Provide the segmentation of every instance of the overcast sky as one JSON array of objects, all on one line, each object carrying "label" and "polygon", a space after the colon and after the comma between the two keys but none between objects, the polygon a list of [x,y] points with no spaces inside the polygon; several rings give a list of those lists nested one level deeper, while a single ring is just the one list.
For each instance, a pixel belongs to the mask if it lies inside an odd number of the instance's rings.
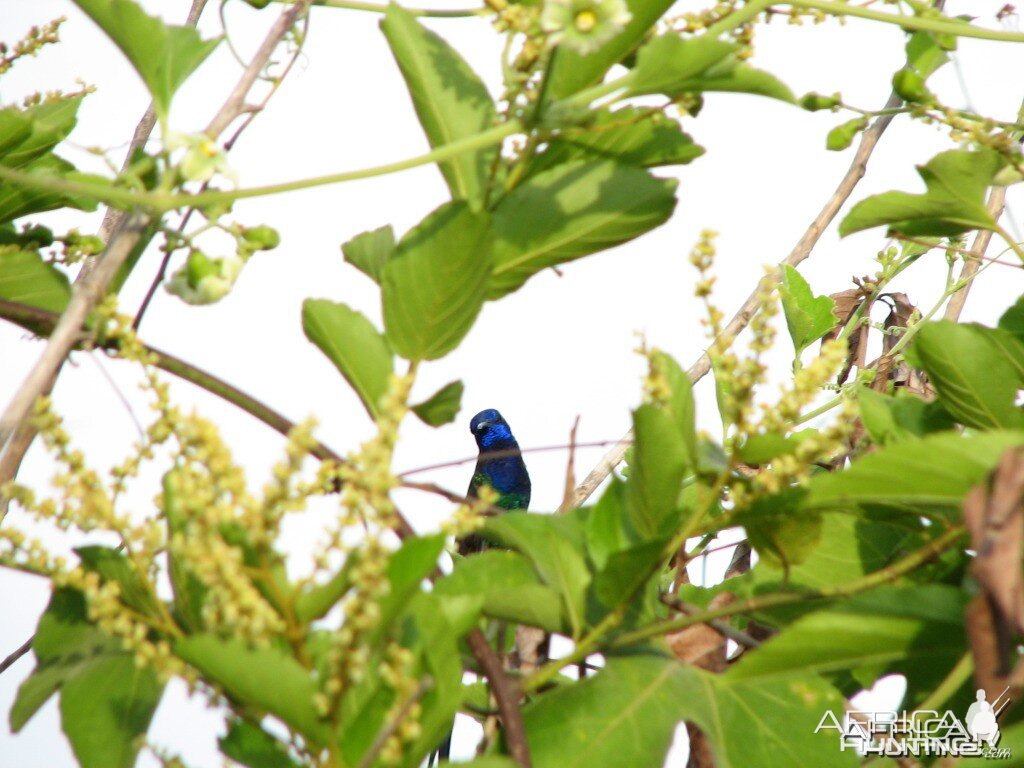
[{"label": "overcast sky", "polygon": [[[466,381],[463,410],[455,423],[435,431],[409,419],[395,464],[401,470],[474,454],[468,418],[486,406],[501,409],[524,447],[565,443],[575,416],[580,416],[579,441],[615,440],[628,428],[630,408],[638,402],[643,362],[634,352],[639,332],[689,366],[704,346],[688,253],[701,228],[720,231],[716,302],[731,316],[768,265],[784,258],[845,172],[854,151],[826,152],[825,133],[850,116],[815,113],[758,97],[710,94],[698,120],[686,120],[686,128],[708,153],[691,165],[657,172],[680,178],[677,213],[665,226],[627,245],[536,276],[520,291],[487,307],[458,351],[423,368],[413,396],[421,399],[455,377]],[[343,379],[301,332],[300,306],[307,296],[347,302],[380,323],[379,292],[367,278],[342,262],[339,245],[359,232],[391,223],[399,235],[447,198],[437,168],[423,167],[400,174],[238,203],[234,215],[242,224],[271,224],[283,235],[280,249],[253,257],[230,296],[215,306],[193,308],[160,291],[142,327],[142,339],[227,379],[296,421],[314,414],[321,424],[319,437],[339,452],[349,452],[372,433],[372,424]],[[316,7],[302,60],[263,114],[255,121],[230,157],[243,187],[371,166],[420,154],[428,148],[374,14]],[[12,105],[34,90],[74,89],[79,79],[97,88],[85,101],[65,156],[83,168],[103,168],[81,148],[125,144],[148,101],[140,81],[113,45],[67,0],[0,0],[0,38],[10,44],[31,26],[64,14],[63,43],[17,65],[0,83],[0,102]],[[903,35],[897,28],[857,21],[795,27],[779,19],[758,31],[755,64],[783,78],[796,93],[841,91],[852,104],[877,109],[887,100],[891,74],[903,64]],[[120,460],[136,436],[133,421],[100,366],[112,377],[142,419],[147,414],[136,370],[78,353],[60,377],[55,398],[77,444],[99,468]],[[1024,94],[1024,45],[964,40],[955,66],[947,66],[929,82],[945,101],[1011,121]],[[60,728],[55,698],[17,737],[6,731],[6,712],[34,661],[28,656],[0,678],[0,768],[63,768],[74,765]],[[885,136],[854,199],[891,188],[922,190],[913,165],[952,145],[941,131],[897,117]],[[283,447],[280,437],[255,419],[187,385],[174,381],[173,397],[216,419],[256,488]],[[172,684],[156,716],[151,736],[198,768],[220,765],[215,743],[220,721]],[[830,230],[802,270],[819,294],[849,288],[851,276],[874,272],[873,256],[885,243],[879,230],[840,239]],[[172,128],[199,131],[224,99],[239,70],[223,44],[175,98]],[[0,570],[0,658],[30,636],[49,593],[43,581]],[[431,21],[498,94],[500,40],[482,18]],[[991,323],[1024,289],[1020,271],[997,266],[982,275],[967,304],[963,319]],[[8,401],[42,347],[13,326],[0,323],[0,404]],[[536,511],[557,507],[564,485],[565,453],[528,455]],[[226,8],[231,39],[244,57],[254,49],[277,14],[274,5],[261,13],[234,1]],[[927,307],[937,298],[946,271],[942,256],[920,261],[894,287]],[[430,497],[401,494],[402,509],[418,529],[433,529],[451,508]],[[291,520],[286,535],[299,570],[327,509]],[[123,310],[134,311],[153,276],[160,254],[147,253],[123,293]],[[947,12],[973,14],[992,27],[1002,0],[949,0]],[[47,458],[36,446],[24,465],[21,480],[41,488],[52,473]],[[468,464],[423,476],[460,492],[466,486],[472,467]],[[54,226],[96,231],[100,214],[58,214],[45,219]],[[715,429],[714,394],[705,380],[697,389],[702,426]],[[173,24],[184,20],[189,0],[144,3]],[[143,513],[157,488],[155,475],[127,501]],[[218,35],[217,3],[211,1],[200,26],[206,36]],[[576,458],[581,477],[597,460],[602,449],[589,449]],[[781,338],[774,359],[783,373],[791,355],[788,338]],[[1024,215],[1024,199],[1015,187],[1009,195],[1011,212]],[[465,7],[461,2],[438,0],[433,7]],[[1016,16],[1003,23],[1016,30]]]}]

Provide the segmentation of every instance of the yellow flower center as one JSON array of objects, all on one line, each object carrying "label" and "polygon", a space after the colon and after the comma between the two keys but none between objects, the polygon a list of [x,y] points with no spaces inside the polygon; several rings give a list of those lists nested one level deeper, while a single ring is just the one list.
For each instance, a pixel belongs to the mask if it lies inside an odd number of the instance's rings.
[{"label": "yellow flower center", "polygon": [[577,30],[583,33],[587,33],[593,30],[597,23],[598,19],[596,13],[591,10],[583,10],[576,15],[575,20],[575,26]]}]

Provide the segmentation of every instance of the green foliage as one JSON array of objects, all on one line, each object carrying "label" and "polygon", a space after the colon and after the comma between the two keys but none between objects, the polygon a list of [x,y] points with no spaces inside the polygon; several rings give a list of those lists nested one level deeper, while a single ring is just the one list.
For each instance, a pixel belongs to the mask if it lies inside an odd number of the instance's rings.
[{"label": "green foliage", "polygon": [[302,319],[305,335],[325,353],[357,393],[371,418],[379,416],[381,399],[387,390],[394,365],[393,355],[387,341],[365,316],[345,305],[324,300],[307,299],[303,304]]},{"label": "green foliage", "polygon": [[868,127],[868,119],[863,117],[857,117],[849,120],[837,126],[828,132],[826,139],[826,149],[833,151],[841,151],[850,147],[856,137]]},{"label": "green foliage", "polygon": [[453,381],[443,387],[426,400],[418,404],[411,406],[411,410],[425,423],[430,426],[437,427],[453,422],[460,409],[464,386],[461,381]]},{"label": "green foliage", "polygon": [[474,212],[465,202],[451,202],[436,210],[402,238],[383,270],[382,297],[385,328],[388,341],[397,353],[410,360],[433,360],[443,356],[454,349],[470,329],[484,303],[491,266],[492,227],[489,218],[485,213]]},{"label": "green foliage", "polygon": [[395,244],[394,231],[389,225],[381,228],[361,233],[341,246],[345,260],[367,275],[376,283],[380,283],[384,265],[394,252]]},{"label": "green foliage", "polygon": [[640,169],[606,161],[572,161],[533,176],[505,197],[494,211],[494,267],[487,298],[495,299],[520,288],[530,277],[540,271],[626,242],[664,223],[675,208],[675,181],[656,177]]},{"label": "green foliage", "polygon": [[219,39],[203,41],[194,28],[167,25],[158,19],[147,14],[132,0],[75,0],[76,4],[100,27],[121,50],[145,83],[151,94],[158,114],[166,118],[174,93],[219,44]]},{"label": "green foliage", "polygon": [[[392,3],[388,8],[381,26],[403,75],[417,114],[431,146],[438,147],[472,136],[490,127],[495,119],[494,105],[484,85],[458,53],[439,36],[420,25],[409,12]],[[498,150],[492,148],[466,153],[438,164],[454,199],[465,199],[478,208],[486,198],[490,171]]]},{"label": "green foliage", "polygon": [[997,225],[988,212],[985,203],[985,193],[995,175],[1005,164],[999,153],[984,149],[979,151],[951,150],[940,154],[916,170],[928,186],[925,194],[913,194],[892,191],[870,197],[858,203],[841,222],[839,229],[842,236],[885,224],[891,230],[910,236],[950,236],[974,229],[995,229]]},{"label": "green foliage", "polygon": [[838,322],[834,312],[835,302],[827,296],[814,296],[809,284],[797,270],[787,264],[782,267],[782,280],[779,288],[788,329],[798,357],[811,344],[833,329]]},{"label": "green foliage", "polygon": [[787,86],[770,74],[745,64],[736,55],[740,48],[738,44],[722,41],[708,35],[692,38],[684,38],[674,34],[664,34],[641,47],[630,86],[630,92],[634,95],[660,93],[674,98],[685,93],[719,91],[755,94],[795,103],[794,96]]},{"label": "green foliage", "polygon": [[0,250],[0,299],[16,302],[58,313],[62,312],[70,299],[71,291],[68,279],[62,271],[47,263],[36,253],[21,251],[8,251]]}]

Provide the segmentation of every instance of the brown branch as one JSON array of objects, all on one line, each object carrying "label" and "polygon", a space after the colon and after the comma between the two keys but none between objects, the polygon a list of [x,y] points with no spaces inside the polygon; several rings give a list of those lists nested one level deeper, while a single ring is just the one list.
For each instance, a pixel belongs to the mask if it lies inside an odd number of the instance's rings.
[{"label": "brown branch", "polygon": [[570,434],[569,449],[569,455],[567,463],[565,478],[565,488],[562,502],[557,511],[559,513],[567,513],[574,507],[574,489],[576,484],[575,475],[575,467],[576,437],[580,419],[578,415],[574,421]]},{"label": "brown branch", "polygon": [[[963,283],[962,287],[952,295],[945,309],[944,318],[954,322],[958,321],[968,296],[974,277],[980,268],[982,260],[994,234],[991,230],[979,230],[976,234],[971,249],[971,256],[965,259],[959,275],[958,282]],[[988,212],[997,222],[1001,215],[1005,204],[1006,187],[993,187],[989,195],[988,202]]]},{"label": "brown branch", "polygon": [[490,647],[480,628],[475,628],[467,637],[467,642],[489,683],[500,713],[506,744],[511,755],[523,768],[531,768],[531,760],[522,716],[519,706],[521,691],[518,681],[506,674],[498,654]]},{"label": "brown branch", "polygon": [[0,661],[0,675],[31,650],[34,636],[26,641],[17,649],[10,654],[2,661]]},{"label": "brown branch", "polygon": [[[865,173],[868,161],[883,133],[892,121],[894,114],[885,114],[878,117],[863,134],[852,162],[837,188],[788,255],[778,266],[796,266],[808,258],[821,236],[846,202]],[[631,429],[618,443],[603,456],[597,465],[584,479],[575,490],[575,506],[582,505],[622,460],[633,438]],[[779,280],[780,270],[775,270],[773,274],[763,278],[723,330],[722,337],[733,339],[749,324],[757,310],[758,297],[763,281],[768,280],[775,282]],[[691,381],[696,382],[708,373],[711,367],[711,359],[706,352],[687,370]],[[892,94],[882,110],[891,110],[901,105],[902,101],[896,94]]]}]

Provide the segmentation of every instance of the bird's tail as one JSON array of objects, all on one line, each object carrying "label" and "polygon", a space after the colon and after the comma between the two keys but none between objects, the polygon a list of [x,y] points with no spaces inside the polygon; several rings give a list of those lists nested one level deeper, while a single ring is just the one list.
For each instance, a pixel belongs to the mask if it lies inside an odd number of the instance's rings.
[{"label": "bird's tail", "polygon": [[447,761],[450,757],[450,753],[453,733],[450,729],[447,735],[437,748],[430,756],[427,763],[427,768],[432,768],[435,766],[439,766],[442,760]]}]

